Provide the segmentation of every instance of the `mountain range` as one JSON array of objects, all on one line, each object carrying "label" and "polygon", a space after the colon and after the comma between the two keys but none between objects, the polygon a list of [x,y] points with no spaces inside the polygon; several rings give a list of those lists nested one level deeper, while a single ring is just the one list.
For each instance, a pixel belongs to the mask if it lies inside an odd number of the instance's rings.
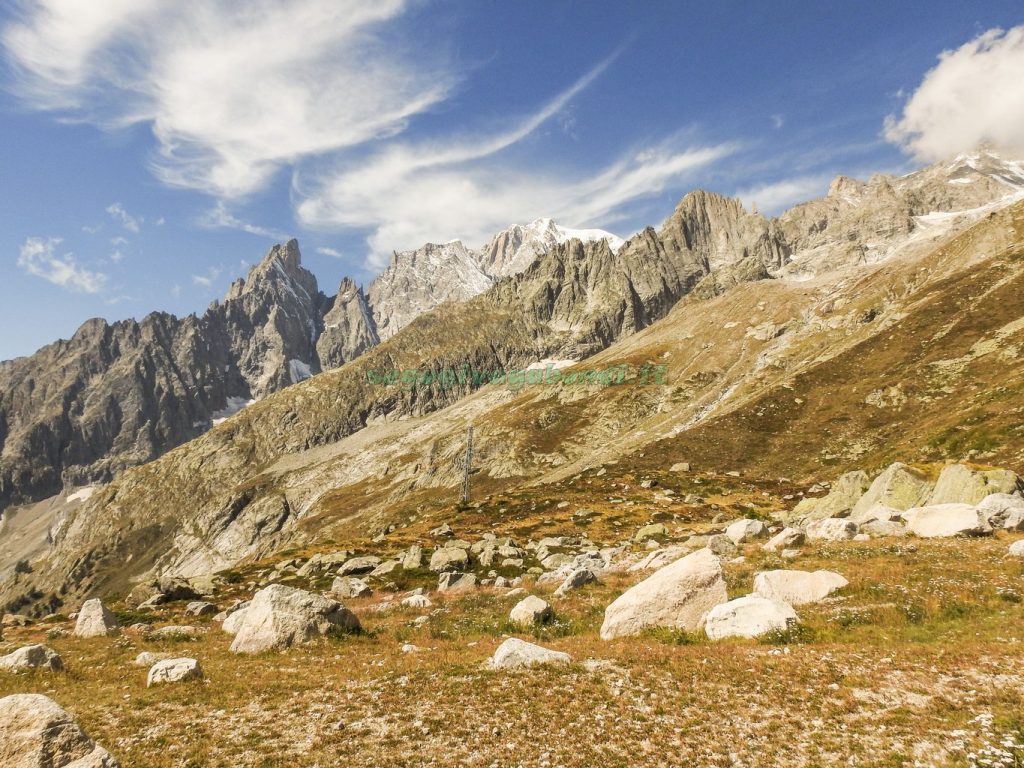
[{"label": "mountain range", "polygon": [[[199,319],[152,315],[140,323],[88,323],[72,338],[0,368],[3,503],[37,501],[72,486],[105,483],[84,497],[25,509],[47,522],[45,543],[11,549],[34,554],[32,564],[9,579],[1,594],[14,605],[37,604],[43,611],[88,591],[126,589],[145,573],[201,577],[288,546],[355,529],[374,535],[413,516],[449,506],[459,480],[465,423],[475,423],[479,483],[490,492],[572,478],[589,468],[627,456],[639,465],[673,456],[777,473],[971,450],[1018,465],[1024,457],[1001,453],[1019,412],[1021,245],[1024,241],[1024,166],[986,149],[901,177],[837,178],[826,196],[770,218],[746,211],[739,201],[701,190],[687,194],[659,229],[647,228],[622,243],[602,233],[585,233],[586,242],[544,220],[505,231],[476,253],[456,241],[399,254],[365,294],[349,280],[328,300],[301,264],[295,242],[278,247]],[[463,381],[451,386],[374,385],[371,371],[524,368],[546,359],[563,365],[664,364],[670,386],[509,389]],[[970,430],[951,432],[950,413],[1000,404],[985,440]],[[875,413],[886,415],[886,430],[905,429],[883,441],[871,432]],[[964,311],[981,300],[991,308],[981,319]],[[892,417],[894,412],[915,413],[914,423]]]}]

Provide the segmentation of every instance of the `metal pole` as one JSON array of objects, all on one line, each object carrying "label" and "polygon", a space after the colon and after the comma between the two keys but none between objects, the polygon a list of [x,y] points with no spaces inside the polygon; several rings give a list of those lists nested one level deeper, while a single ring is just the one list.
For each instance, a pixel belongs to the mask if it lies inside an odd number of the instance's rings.
[{"label": "metal pole", "polygon": [[466,448],[462,494],[461,500],[464,504],[469,502],[470,492],[470,472],[472,464],[472,453],[473,427],[471,425],[467,427]]}]

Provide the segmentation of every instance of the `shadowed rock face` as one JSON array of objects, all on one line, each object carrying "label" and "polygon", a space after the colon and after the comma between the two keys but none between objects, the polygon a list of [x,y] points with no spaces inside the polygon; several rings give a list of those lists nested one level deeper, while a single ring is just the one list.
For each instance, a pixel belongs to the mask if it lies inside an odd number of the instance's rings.
[{"label": "shadowed rock face", "polygon": [[320,310],[325,302],[311,273],[302,268],[296,241],[274,247],[246,279],[233,283],[224,302],[212,305],[202,316],[179,319],[166,313],[152,313],[140,321],[130,320],[110,324],[100,319],[88,320],[70,340],[53,343],[30,357],[16,359],[0,366],[0,506],[50,496],[65,486],[107,481],[123,469],[155,458],[167,450],[203,433],[215,419],[230,412],[232,403],[244,403],[275,391],[320,368],[313,342],[320,326]]}]

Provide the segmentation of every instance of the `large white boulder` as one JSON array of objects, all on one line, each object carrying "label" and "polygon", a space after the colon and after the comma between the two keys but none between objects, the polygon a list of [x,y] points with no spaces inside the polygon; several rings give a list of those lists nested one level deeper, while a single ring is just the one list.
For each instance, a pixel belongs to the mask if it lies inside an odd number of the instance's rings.
[{"label": "large white boulder", "polygon": [[786,603],[793,606],[817,602],[849,584],[841,574],[824,570],[810,572],[795,570],[774,570],[756,573],[754,581],[754,594],[778,602]]},{"label": "large white boulder", "polygon": [[242,612],[230,650],[236,653],[257,653],[273,650],[281,650],[335,631],[351,632],[360,630],[359,620],[352,612],[336,601],[302,590],[281,585],[272,585],[256,593],[250,605]]},{"label": "large white boulder", "polygon": [[190,680],[202,680],[205,676],[199,661],[193,658],[171,658],[156,662],[149,670],[147,680],[147,687],[159,684],[167,683],[182,682]]},{"label": "large white boulder", "polygon": [[950,503],[925,506],[911,509],[904,513],[904,518],[907,522],[908,531],[916,536],[927,538],[986,535],[992,533],[992,528],[985,516],[977,507],[971,504]]},{"label": "large white boulder", "polygon": [[1024,557],[1024,539],[1021,539],[1014,542],[1009,546],[1008,551],[1011,556],[1018,557]]},{"label": "large white boulder", "polygon": [[705,614],[713,607],[727,601],[728,597],[719,558],[708,549],[701,549],[661,569],[628,590],[607,607],[600,635],[605,640],[637,634],[649,627],[666,627],[694,633],[702,627]]},{"label": "large white boulder", "polygon": [[0,658],[0,671],[16,673],[27,671],[33,669],[45,669],[56,672],[63,671],[64,667],[61,657],[48,646],[36,644],[23,647],[7,655]]},{"label": "large white boulder", "polygon": [[119,768],[119,763],[104,749],[93,742],[66,711],[46,696],[35,694],[17,694],[0,699],[0,766],[7,768]]},{"label": "large white boulder", "polygon": [[978,509],[993,528],[1003,528],[1009,530],[1024,530],[1024,498],[1016,494],[996,493],[988,496],[978,504]]},{"label": "large white boulder", "polygon": [[544,664],[570,664],[571,658],[568,654],[551,650],[516,638],[509,638],[498,647],[487,665],[494,669],[504,669],[528,667]]},{"label": "large white boulder", "polygon": [[531,595],[520,601],[511,611],[509,615],[510,622],[523,627],[529,627],[550,620],[554,614],[552,607],[545,601],[537,596]]},{"label": "large white boulder", "polygon": [[82,638],[107,636],[116,634],[118,630],[118,623],[115,617],[103,604],[99,599],[94,598],[84,602],[78,614],[74,634]]},{"label": "large white boulder", "polygon": [[710,640],[719,640],[733,637],[744,638],[755,638],[773,631],[783,631],[797,622],[797,615],[790,605],[755,595],[748,595],[714,607],[708,613],[705,621],[704,630]]}]

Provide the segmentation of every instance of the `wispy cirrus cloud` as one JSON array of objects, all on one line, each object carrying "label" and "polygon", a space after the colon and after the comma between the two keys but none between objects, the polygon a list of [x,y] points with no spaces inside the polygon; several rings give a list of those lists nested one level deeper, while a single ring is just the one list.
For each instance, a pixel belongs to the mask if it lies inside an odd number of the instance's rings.
[{"label": "wispy cirrus cloud", "polygon": [[728,156],[738,148],[730,143],[689,147],[677,138],[629,151],[592,174],[577,174],[559,169],[526,170],[503,163],[501,153],[526,139],[550,119],[561,114],[571,100],[591,85],[614,60],[614,53],[533,113],[513,123],[513,127],[500,132],[438,142],[396,143],[362,161],[338,167],[310,178],[296,176],[297,215],[304,225],[326,228],[369,229],[370,266],[383,266],[391,250],[457,237],[475,245],[508,224],[547,215],[574,226],[609,223],[622,205],[656,194],[700,168]]},{"label": "wispy cirrus cloud", "polygon": [[212,208],[199,217],[198,222],[200,226],[209,229],[231,229],[243,231],[256,236],[279,241],[288,239],[288,235],[274,229],[263,227],[241,219],[229,211],[223,201],[218,201]]},{"label": "wispy cirrus cloud", "polygon": [[29,237],[20,248],[17,265],[28,274],[41,278],[53,284],[73,291],[93,294],[101,291],[107,282],[108,277],[103,273],[87,269],[79,265],[73,253],[69,252],[58,254],[58,249],[63,242],[61,238],[49,237]]},{"label": "wispy cirrus cloud", "polygon": [[971,150],[985,142],[1011,151],[1024,152],[1024,89],[1021,85],[1021,77],[1024,72],[1024,25],[1006,31],[995,29],[989,30],[955,50],[942,52],[937,65],[925,75],[921,83],[906,102],[901,115],[887,118],[884,136],[922,161],[937,161]]},{"label": "wispy cirrus cloud", "polygon": [[410,56],[395,39],[381,40],[382,27],[407,12],[406,0],[263,0],[245,4],[221,0],[23,0],[17,20],[2,31],[2,43],[16,73],[16,91],[32,106],[112,128],[148,123],[158,144],[152,170],[166,183],[200,190],[228,200],[262,189],[278,169],[301,158],[342,149],[400,132],[409,118],[444,99],[458,79],[434,48],[433,59],[423,49]]}]

